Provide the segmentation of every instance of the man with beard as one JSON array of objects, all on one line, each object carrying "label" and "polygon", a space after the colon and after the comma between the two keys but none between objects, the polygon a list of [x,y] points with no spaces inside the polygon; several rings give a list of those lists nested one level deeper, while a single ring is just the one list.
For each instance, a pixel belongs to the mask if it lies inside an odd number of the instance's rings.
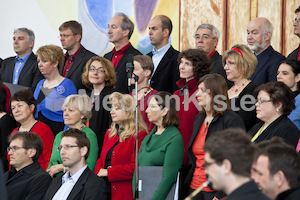
[{"label": "man with beard", "polygon": [[277,70],[282,60],[286,59],[283,55],[273,49],[271,45],[271,40],[273,29],[272,25],[268,19],[259,17],[261,18],[256,18],[249,22],[247,29],[247,42],[250,49],[254,51],[255,55],[257,56],[258,62],[256,69],[254,73],[250,78],[254,84],[258,86],[267,82],[276,81]]}]

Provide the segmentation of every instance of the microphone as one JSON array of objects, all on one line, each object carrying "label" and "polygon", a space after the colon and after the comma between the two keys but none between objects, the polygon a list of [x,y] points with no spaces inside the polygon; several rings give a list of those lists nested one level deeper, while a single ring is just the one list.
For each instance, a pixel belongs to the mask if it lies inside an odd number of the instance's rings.
[{"label": "microphone", "polygon": [[132,86],[131,85],[131,80],[133,72],[134,67],[133,62],[133,55],[131,54],[129,54],[127,58],[126,69],[127,76],[128,80],[128,87]]},{"label": "microphone", "polygon": [[192,200],[193,198],[194,197],[204,188],[208,186],[211,182],[211,179],[208,177],[206,182],[205,182],[199,187],[195,190],[187,197],[183,200]]}]

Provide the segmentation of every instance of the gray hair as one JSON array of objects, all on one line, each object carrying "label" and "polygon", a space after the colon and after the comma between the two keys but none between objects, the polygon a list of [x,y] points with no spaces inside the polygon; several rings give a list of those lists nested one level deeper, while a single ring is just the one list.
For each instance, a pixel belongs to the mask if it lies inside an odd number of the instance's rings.
[{"label": "gray hair", "polygon": [[92,103],[90,97],[86,95],[80,95],[76,94],[74,95],[69,95],[65,100],[62,107],[64,109],[67,105],[71,104],[79,110],[79,111],[84,117],[82,120],[83,123],[86,123],[92,116],[92,110],[91,112],[92,107]]},{"label": "gray hair", "polygon": [[35,40],[35,36],[33,31],[29,29],[22,27],[24,28],[18,28],[14,30],[14,34],[17,33],[22,32],[26,32],[28,37],[28,41],[34,41]]},{"label": "gray hair", "polygon": [[269,32],[271,35],[270,39],[271,39],[273,31],[273,26],[269,20],[265,18],[262,19],[264,19],[263,24],[264,35],[265,35]]},{"label": "gray hair", "polygon": [[207,29],[211,30],[212,34],[212,38],[215,39],[219,39],[220,35],[219,31],[214,25],[210,24],[202,24],[198,26],[195,32],[195,35],[199,29]]},{"label": "gray hair", "polygon": [[121,25],[122,30],[129,30],[128,38],[130,39],[133,33],[134,29],[134,25],[132,21],[128,18],[128,16],[123,13],[116,13],[115,16],[119,16],[123,17],[123,19]]}]

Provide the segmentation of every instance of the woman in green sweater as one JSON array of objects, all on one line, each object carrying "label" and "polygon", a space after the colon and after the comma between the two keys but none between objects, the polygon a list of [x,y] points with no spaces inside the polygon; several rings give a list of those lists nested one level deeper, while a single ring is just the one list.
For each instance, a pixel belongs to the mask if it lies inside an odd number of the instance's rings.
[{"label": "woman in green sweater", "polygon": [[[184,148],[182,136],[181,135],[177,128],[179,125],[179,120],[176,109],[176,102],[174,98],[170,98],[171,94],[164,92],[159,92],[150,99],[149,105],[146,111],[148,117],[150,122],[154,123],[156,126],[148,136],[146,136],[142,142],[138,156],[138,162],[139,166],[163,166],[163,177],[151,199],[155,200],[164,200],[167,196],[172,186],[176,181],[177,174],[182,164]],[[135,191],[135,184],[133,180],[133,191]]]},{"label": "woman in green sweater", "polygon": [[[71,128],[76,128],[86,133],[86,135],[90,142],[90,152],[88,157],[86,161],[87,165],[91,171],[94,171],[95,165],[97,160],[99,148],[98,147],[97,136],[90,128],[85,126],[85,123],[90,119],[92,114],[91,109],[91,102],[90,98],[86,95],[71,95],[66,98],[62,107],[63,111],[64,124]],[[61,134],[64,132],[62,131],[56,135],[53,146],[51,157],[47,171],[51,176],[58,176],[69,170],[63,166],[59,151],[57,149],[61,142]]]}]

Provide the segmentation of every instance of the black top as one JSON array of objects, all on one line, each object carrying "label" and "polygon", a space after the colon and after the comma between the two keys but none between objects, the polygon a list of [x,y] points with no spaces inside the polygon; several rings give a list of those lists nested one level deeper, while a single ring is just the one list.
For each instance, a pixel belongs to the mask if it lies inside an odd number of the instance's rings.
[{"label": "black top", "polygon": [[[287,116],[283,115],[279,117],[268,126],[258,137],[254,142],[257,143],[266,140],[268,140],[275,136],[282,137],[285,141],[286,143],[290,144],[296,148],[298,141],[300,137],[300,132],[296,126],[290,120]],[[262,126],[265,123],[261,121],[254,125],[249,132],[249,134],[253,137]]]},{"label": "black top", "polygon": [[7,171],[8,169],[7,153],[8,141],[8,137],[11,133],[17,126],[16,122],[14,119],[14,118],[7,114],[5,114],[0,120],[0,157],[3,163],[4,171]]},{"label": "black top", "polygon": [[300,200],[300,188],[292,188],[294,189],[290,189],[283,192],[279,194],[276,198],[276,200]]},{"label": "black top", "polygon": [[230,194],[227,196],[226,200],[269,200],[258,188],[258,186],[253,182],[255,181],[249,181],[241,186],[235,190]]},{"label": "black top", "polygon": [[[257,120],[256,115],[255,102],[254,102],[250,104],[251,99],[249,98],[243,97],[246,95],[251,95],[254,99],[253,94],[253,93],[256,87],[257,87],[254,83],[250,82],[241,92],[238,96],[230,99],[231,103],[231,106],[235,106],[236,107],[231,107],[232,110],[240,116],[243,120],[246,127],[247,132],[248,131],[253,127]],[[253,108],[251,111],[246,111],[246,110],[242,108],[244,107],[248,109]],[[246,101],[247,103],[241,105],[242,101],[241,103],[242,97],[244,102]],[[235,110],[235,109],[239,109],[240,110]]]},{"label": "black top", "polygon": [[90,96],[93,102],[92,115],[91,119],[89,121],[89,127],[93,130],[97,137],[98,141],[99,151],[99,156],[100,154],[102,149],[104,138],[106,132],[110,126],[112,121],[111,118],[110,111],[104,108],[103,103],[104,98],[108,99],[109,95],[114,91],[108,87],[104,87],[100,94],[101,95],[95,95],[90,91],[88,95]]}]

